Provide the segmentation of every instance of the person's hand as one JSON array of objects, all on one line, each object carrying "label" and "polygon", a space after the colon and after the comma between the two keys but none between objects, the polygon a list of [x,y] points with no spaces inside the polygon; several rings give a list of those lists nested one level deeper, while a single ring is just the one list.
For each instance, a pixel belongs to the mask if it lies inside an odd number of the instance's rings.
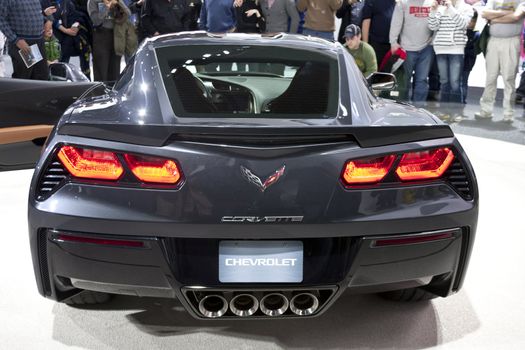
[{"label": "person's hand", "polygon": [[57,11],[56,7],[52,6],[48,7],[44,10],[44,12],[45,16],[50,16],[56,12]]},{"label": "person's hand", "polygon": [[109,9],[111,6],[112,0],[103,0],[104,5]]},{"label": "person's hand", "polygon": [[261,16],[258,10],[256,9],[252,9],[245,12],[245,13],[247,17],[250,17],[255,14],[258,19]]},{"label": "person's hand", "polygon": [[72,27],[68,29],[68,33],[67,34],[71,36],[76,36],[78,34],[79,30],[79,28],[77,27]]},{"label": "person's hand", "polygon": [[157,32],[154,33],[153,36],[157,36],[161,34],[157,31]]},{"label": "person's hand", "polygon": [[68,35],[71,36],[76,36],[78,33],[78,28],[72,28],[74,27],[68,28],[62,27],[60,28],[59,28],[63,33]]},{"label": "person's hand", "polygon": [[21,39],[16,42],[16,46],[24,53],[28,55],[31,54],[31,50],[29,45],[28,44],[24,39]]},{"label": "person's hand", "polygon": [[138,2],[137,0],[137,5],[141,6],[143,4],[144,0],[139,0]]},{"label": "person's hand", "polygon": [[245,0],[234,0],[233,6],[236,7],[241,7],[243,5],[243,1]]},{"label": "person's hand", "polygon": [[395,43],[396,44],[391,44],[391,51],[393,55],[400,47],[401,49],[401,46],[399,44]]}]

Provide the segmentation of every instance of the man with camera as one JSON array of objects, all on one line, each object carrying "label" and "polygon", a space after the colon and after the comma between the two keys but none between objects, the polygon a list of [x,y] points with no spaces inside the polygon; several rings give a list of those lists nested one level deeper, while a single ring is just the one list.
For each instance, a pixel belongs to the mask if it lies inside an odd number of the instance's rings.
[{"label": "man with camera", "polygon": [[88,0],[88,12],[94,26],[93,35],[93,68],[95,81],[107,81],[111,82],[116,80],[120,73],[121,56],[117,55],[115,51],[115,38],[114,31],[116,18],[125,15],[129,17],[132,14],[125,4],[118,0]]}]

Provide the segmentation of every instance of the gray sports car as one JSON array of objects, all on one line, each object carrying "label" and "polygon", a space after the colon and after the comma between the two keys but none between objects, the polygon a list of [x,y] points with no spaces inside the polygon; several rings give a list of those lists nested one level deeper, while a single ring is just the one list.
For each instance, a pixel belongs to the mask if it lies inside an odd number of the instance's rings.
[{"label": "gray sports car", "polygon": [[72,304],[106,302],[112,294],[175,298],[196,318],[271,318],[319,316],[341,297],[351,297],[352,292],[378,292],[390,299],[413,301],[451,295],[462,287],[474,240],[478,213],[478,191],[473,169],[452,130],[427,111],[376,97],[374,92],[394,88],[394,77],[382,73],[364,79],[347,50],[338,43],[297,35],[217,35],[195,32],[162,36],[145,42],[112,89],[93,94],[91,88],[64,112],[44,146],[33,177],[29,197],[29,233],[38,292],[47,297]]}]

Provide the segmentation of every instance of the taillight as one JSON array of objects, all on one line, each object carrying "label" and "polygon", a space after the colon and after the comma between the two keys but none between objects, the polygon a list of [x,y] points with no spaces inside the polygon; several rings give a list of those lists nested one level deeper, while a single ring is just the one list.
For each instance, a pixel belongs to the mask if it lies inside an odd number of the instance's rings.
[{"label": "taillight", "polygon": [[143,182],[167,184],[176,184],[181,178],[181,173],[176,163],[172,160],[154,157],[125,154],[124,156],[131,170],[136,177]]},{"label": "taillight", "polygon": [[58,153],[58,157],[67,170],[75,177],[106,180],[118,180],[124,171],[123,167],[115,153],[107,151],[69,146],[63,146]]},{"label": "taillight", "polygon": [[357,184],[369,184],[381,181],[388,173],[395,159],[395,154],[381,157],[348,161],[345,166],[343,174],[343,179],[345,183],[350,185]]},{"label": "taillight", "polygon": [[434,179],[442,176],[454,159],[453,151],[448,148],[440,148],[438,149],[407,153],[403,155],[399,164],[396,170],[396,173],[401,180],[406,181],[413,180]]}]

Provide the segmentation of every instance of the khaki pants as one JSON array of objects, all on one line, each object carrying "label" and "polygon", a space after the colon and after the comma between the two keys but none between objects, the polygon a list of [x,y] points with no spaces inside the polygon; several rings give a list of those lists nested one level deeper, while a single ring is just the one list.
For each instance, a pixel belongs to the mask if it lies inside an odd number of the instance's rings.
[{"label": "khaki pants", "polygon": [[513,100],[515,91],[515,81],[519,63],[520,43],[519,35],[514,37],[506,38],[490,37],[487,48],[486,59],[486,83],[484,91],[480,101],[481,111],[485,114],[492,114],[497,88],[497,82],[498,74],[502,76],[504,83],[504,97],[503,102],[504,116],[514,116]]}]

